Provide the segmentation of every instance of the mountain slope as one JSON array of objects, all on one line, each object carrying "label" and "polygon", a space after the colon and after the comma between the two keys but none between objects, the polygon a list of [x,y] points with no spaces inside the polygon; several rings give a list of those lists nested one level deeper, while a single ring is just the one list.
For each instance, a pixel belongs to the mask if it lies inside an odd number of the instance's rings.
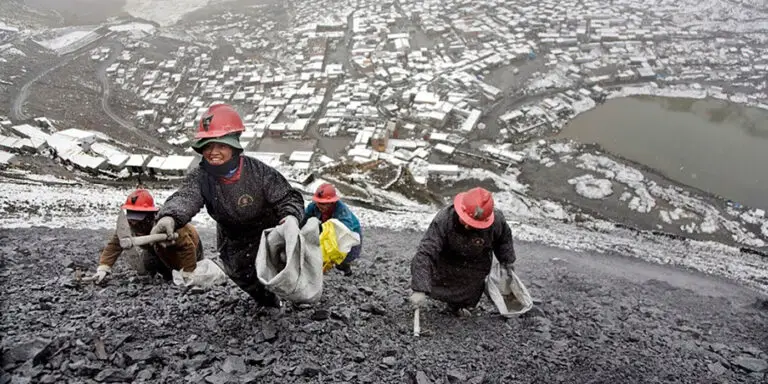
[{"label": "mountain slope", "polygon": [[[202,294],[185,292],[169,283],[135,277],[119,263],[115,277],[105,288],[73,282],[73,272],[64,267],[87,266],[92,272],[108,233],[104,231],[35,228],[3,230],[0,234],[3,270],[2,352],[9,375],[34,376],[43,382],[84,379],[183,382],[233,383],[244,382],[443,382],[597,383],[678,382],[763,382],[765,369],[768,349],[768,308],[756,293],[727,281],[628,258],[566,251],[528,243],[518,243],[518,270],[540,304],[525,318],[502,321],[485,298],[473,318],[457,319],[442,313],[437,303],[422,315],[423,338],[411,337],[411,313],[404,301],[409,291],[409,261],[422,233],[378,229],[367,234],[363,259],[351,279],[334,272],[328,274],[322,303],[307,310],[292,309],[280,317],[262,316],[232,283]],[[23,360],[47,345],[37,357],[38,365],[6,362],[16,356]],[[208,256],[214,247],[213,230],[201,230]],[[105,342],[104,355],[96,347],[95,338]],[[37,337],[45,339],[36,345],[20,345]]]}]

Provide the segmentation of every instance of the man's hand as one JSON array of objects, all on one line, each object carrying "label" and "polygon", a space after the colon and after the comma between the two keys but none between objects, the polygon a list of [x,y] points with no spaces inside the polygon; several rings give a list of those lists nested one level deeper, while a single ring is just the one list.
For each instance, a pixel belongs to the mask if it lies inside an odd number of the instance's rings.
[{"label": "man's hand", "polygon": [[410,297],[410,301],[411,305],[415,308],[421,308],[425,306],[426,302],[426,294],[423,292],[413,292]]},{"label": "man's hand", "polygon": [[512,276],[515,271],[514,266],[514,265],[510,263],[502,266],[509,276]]},{"label": "man's hand", "polygon": [[103,264],[98,266],[96,274],[94,274],[91,278],[91,280],[95,282],[96,284],[100,284],[105,281],[108,275],[111,274],[111,267]]},{"label": "man's hand", "polygon": [[[173,218],[169,216],[165,216],[158,220],[154,227],[153,227],[150,234],[166,234],[169,239],[173,239],[175,235],[175,222]],[[159,243],[161,246],[166,247],[174,243],[173,241],[164,241]]]}]

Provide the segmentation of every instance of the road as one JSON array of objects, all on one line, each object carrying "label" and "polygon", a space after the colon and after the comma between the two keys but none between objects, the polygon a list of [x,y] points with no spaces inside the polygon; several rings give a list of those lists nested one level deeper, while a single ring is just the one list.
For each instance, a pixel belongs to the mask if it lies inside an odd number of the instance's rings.
[{"label": "road", "polygon": [[158,148],[168,148],[168,143],[162,141],[144,132],[137,128],[129,122],[118,115],[112,110],[109,104],[110,94],[110,81],[106,73],[107,68],[116,62],[123,48],[122,44],[116,41],[111,41],[103,45],[111,49],[109,56],[97,70],[96,75],[101,85],[102,91],[101,101],[100,105],[103,112],[120,127],[135,134],[135,136],[152,145]]},{"label": "road", "polygon": [[28,97],[31,86],[49,74],[81,57],[88,54],[89,50],[100,40],[97,41],[86,46],[79,50],[67,55],[63,56],[58,63],[44,70],[28,81],[21,87],[12,104],[11,113],[11,118],[14,120],[27,120],[32,117],[24,112],[24,106]]}]

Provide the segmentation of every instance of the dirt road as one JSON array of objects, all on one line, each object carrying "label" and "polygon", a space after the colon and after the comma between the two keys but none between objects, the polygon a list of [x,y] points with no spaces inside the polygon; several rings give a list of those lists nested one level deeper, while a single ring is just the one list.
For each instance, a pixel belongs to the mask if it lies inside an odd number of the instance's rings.
[{"label": "dirt road", "polygon": [[[363,259],[351,279],[332,271],[327,277],[323,302],[311,309],[291,309],[280,318],[261,314],[232,283],[198,295],[154,279],[136,277],[119,263],[114,277],[104,288],[76,283],[67,267],[88,266],[93,271],[107,232],[37,228],[0,230],[3,311],[1,324],[3,361],[0,383],[34,377],[34,382],[99,382],[238,383],[345,382],[354,383],[735,383],[764,383],[768,369],[768,304],[751,291],[726,281],[618,256],[568,252],[534,244],[518,244],[518,270],[538,301],[538,306],[526,317],[504,321],[494,313],[490,303],[484,299],[472,318],[458,319],[442,313],[437,302],[422,315],[423,337],[416,339],[411,336],[411,316],[405,300],[409,292],[409,260],[421,233],[374,230],[367,235]],[[204,244],[213,247],[213,232],[202,230]]]}]

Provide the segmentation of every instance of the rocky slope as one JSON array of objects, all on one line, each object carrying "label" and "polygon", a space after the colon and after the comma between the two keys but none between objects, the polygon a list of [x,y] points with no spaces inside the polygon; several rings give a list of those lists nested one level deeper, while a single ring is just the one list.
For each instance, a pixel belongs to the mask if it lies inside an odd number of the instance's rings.
[{"label": "rocky slope", "polygon": [[[436,302],[422,316],[423,337],[411,336],[411,313],[404,300],[409,292],[409,260],[421,234],[416,232],[370,231],[366,238],[364,256],[351,279],[334,272],[327,275],[323,302],[311,308],[290,308],[281,317],[262,313],[231,282],[203,293],[187,291],[157,279],[137,277],[119,263],[114,278],[102,288],[73,280],[74,268],[94,268],[108,232],[80,230],[33,228],[0,230],[2,368],[0,383],[150,382],[163,383],[291,383],[322,382],[377,383],[663,383],[765,382],[768,371],[768,304],[754,292],[722,280],[618,256],[569,252],[527,243],[518,244],[518,268],[539,305],[525,317],[505,321],[493,313],[492,305],[484,299],[472,318],[458,319],[443,313]],[[207,250],[212,252],[213,232],[202,230]]]}]

